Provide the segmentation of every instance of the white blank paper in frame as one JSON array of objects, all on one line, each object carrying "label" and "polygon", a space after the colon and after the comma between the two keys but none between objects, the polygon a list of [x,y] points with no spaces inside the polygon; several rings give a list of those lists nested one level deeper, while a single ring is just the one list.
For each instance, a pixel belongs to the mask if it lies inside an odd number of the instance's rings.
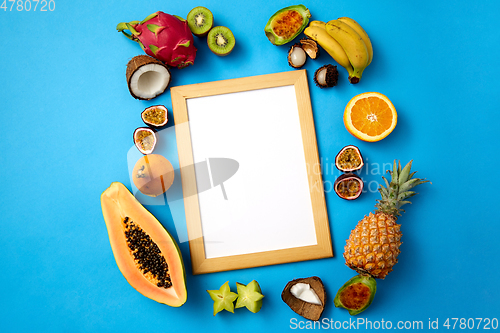
[{"label": "white blank paper in frame", "polygon": [[233,176],[224,182],[226,201],[220,186],[202,192],[198,195],[206,259],[307,246],[317,244],[311,199],[297,104],[294,85],[186,99],[194,164],[204,162],[211,158],[228,158],[239,162],[239,169]]}]

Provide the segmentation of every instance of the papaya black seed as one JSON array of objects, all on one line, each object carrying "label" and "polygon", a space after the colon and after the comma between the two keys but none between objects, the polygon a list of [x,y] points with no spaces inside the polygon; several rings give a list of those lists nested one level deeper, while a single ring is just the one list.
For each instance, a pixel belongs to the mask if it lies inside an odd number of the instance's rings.
[{"label": "papaya black seed", "polygon": [[129,218],[125,217],[123,221],[124,222],[125,230],[124,234],[126,238],[127,244],[138,267],[144,274],[149,273],[157,280],[157,287],[170,288],[172,285],[167,263],[156,243],[152,241],[151,237]]}]

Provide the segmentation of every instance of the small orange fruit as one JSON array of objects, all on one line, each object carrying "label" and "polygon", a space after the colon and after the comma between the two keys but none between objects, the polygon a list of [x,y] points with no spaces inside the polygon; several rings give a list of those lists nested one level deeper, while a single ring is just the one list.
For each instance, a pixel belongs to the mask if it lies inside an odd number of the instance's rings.
[{"label": "small orange fruit", "polygon": [[132,176],[134,184],[139,190],[142,193],[149,196],[155,197],[162,194],[167,191],[172,184],[174,179],[174,170],[172,165],[166,158],[161,155],[155,154],[150,154],[142,157],[137,161],[132,172]]},{"label": "small orange fruit", "polygon": [[391,101],[383,94],[375,92],[366,92],[353,97],[348,103],[345,109],[344,116],[344,124],[347,130],[354,136],[364,141],[374,142],[381,140],[391,133],[397,124],[397,113]]}]

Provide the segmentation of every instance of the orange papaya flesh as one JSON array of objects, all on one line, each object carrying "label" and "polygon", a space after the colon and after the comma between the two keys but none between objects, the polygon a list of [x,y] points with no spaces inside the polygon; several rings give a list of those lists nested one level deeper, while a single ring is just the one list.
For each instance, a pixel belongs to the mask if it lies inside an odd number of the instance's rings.
[{"label": "orange papaya flesh", "polygon": [[183,305],[187,299],[185,272],[181,254],[178,245],[169,233],[153,215],[142,205],[124,185],[119,182],[115,182],[101,194],[101,204],[104,218],[107,228],[111,246],[116,262],[121,272],[132,287],[145,296],[158,302],[176,307]]}]

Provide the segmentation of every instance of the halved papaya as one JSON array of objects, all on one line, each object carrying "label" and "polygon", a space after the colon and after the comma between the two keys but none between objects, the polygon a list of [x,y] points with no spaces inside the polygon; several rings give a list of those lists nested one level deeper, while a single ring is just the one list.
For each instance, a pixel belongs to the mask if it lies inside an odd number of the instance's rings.
[{"label": "halved papaya", "polygon": [[181,254],[177,243],[162,225],[133,195],[122,183],[115,182],[101,194],[101,204],[104,218],[108,231],[111,247],[117,264],[121,272],[132,287],[145,296],[158,302],[176,307],[183,305],[187,299],[185,272]]}]

